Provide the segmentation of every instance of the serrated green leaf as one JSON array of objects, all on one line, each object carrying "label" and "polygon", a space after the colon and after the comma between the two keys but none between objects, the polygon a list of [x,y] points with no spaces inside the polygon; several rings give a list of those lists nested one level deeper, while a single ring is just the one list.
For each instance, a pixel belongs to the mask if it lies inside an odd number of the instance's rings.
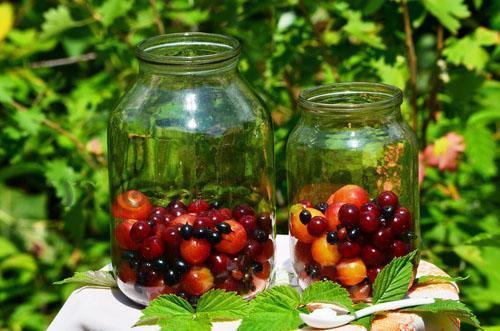
[{"label": "serrated green leaf", "polygon": [[350,323],[356,325],[361,325],[369,331],[371,329],[372,321],[374,317],[374,315],[370,315],[358,319]]},{"label": "serrated green leaf", "polygon": [[102,17],[101,21],[103,25],[107,27],[111,25],[114,21],[116,19],[120,17],[125,15],[132,7],[134,3],[134,0],[107,0],[98,8],[98,12]]},{"label": "serrated green leaf", "polygon": [[193,319],[192,317],[182,317],[176,316],[178,317],[168,317],[160,320],[158,324],[160,325],[162,331],[173,331],[171,330],[180,331],[209,331],[212,329],[212,325],[208,319],[200,318]]},{"label": "serrated green leaf", "polygon": [[136,325],[148,325],[162,323],[169,319],[178,318],[181,320],[192,320],[195,312],[192,306],[184,299],[178,296],[171,294],[162,295],[150,302],[146,308],[142,310],[142,315]]},{"label": "serrated green leaf", "polygon": [[432,304],[424,305],[408,308],[400,310],[404,312],[421,313],[435,313],[448,316],[452,318],[459,318],[463,322],[471,325],[475,327],[480,328],[480,324],[476,317],[468,307],[462,303],[458,301],[450,300],[446,300],[436,299],[436,302]]},{"label": "serrated green leaf", "polygon": [[425,8],[439,20],[447,29],[453,33],[456,33],[460,25],[459,19],[467,18],[470,14],[470,13],[467,7],[463,2],[463,0],[423,0],[423,4]]},{"label": "serrated green leaf", "polygon": [[460,39],[454,38],[447,39],[446,46],[443,51],[443,54],[450,63],[457,65],[464,65],[467,69],[480,71],[484,68],[489,59],[489,55],[487,51],[481,47],[481,44],[471,36],[468,35]]},{"label": "serrated green leaf", "polygon": [[45,12],[43,16],[45,20],[42,26],[42,31],[41,38],[49,38],[54,36],[66,30],[76,26],[77,22],[73,20],[69,10],[66,6],[60,5],[56,8],[52,8]]},{"label": "serrated green leaf", "polygon": [[344,16],[347,20],[347,24],[342,27],[342,28],[348,35],[350,39],[353,43],[365,43],[375,48],[384,49],[386,48],[381,38],[378,34],[380,30],[380,26],[372,22],[362,20],[361,13],[357,11],[352,11],[350,10],[345,12]]},{"label": "serrated green leaf", "polygon": [[413,266],[412,261],[417,252],[416,250],[405,256],[393,259],[389,264],[385,266],[377,276],[373,285],[372,301],[374,304],[387,302],[402,299],[407,292],[413,272]]},{"label": "serrated green leaf", "polygon": [[295,330],[303,323],[299,315],[298,306],[300,302],[300,298],[297,291],[289,286],[277,286],[259,294],[250,303],[250,309],[248,315],[244,317],[238,330],[243,331],[266,331],[271,330],[282,331]]},{"label": "serrated green leaf", "polygon": [[419,285],[426,284],[447,283],[449,283],[463,281],[469,278],[468,276],[466,277],[456,277],[444,276],[430,275],[426,275],[428,276],[424,276],[417,278],[417,282]]},{"label": "serrated green leaf", "polygon": [[496,145],[491,131],[483,125],[479,124],[475,125],[468,125],[464,133],[464,138],[466,146],[465,153],[469,162],[483,177],[488,178],[494,176],[497,172],[495,161],[495,151]]},{"label": "serrated green leaf", "polygon": [[328,303],[337,304],[342,306],[350,310],[352,309],[352,301],[348,292],[348,291],[338,284],[330,281],[320,281],[312,284],[307,287],[302,294],[302,298],[301,303],[306,304],[314,302],[323,303]]},{"label": "serrated green leaf", "polygon": [[210,290],[201,296],[198,302],[196,310],[196,315],[201,318],[206,318],[212,321],[235,320],[244,317],[248,312],[248,302],[234,292],[227,292],[223,290],[218,289],[214,290]]},{"label": "serrated green leaf", "polygon": [[84,286],[90,285],[94,286],[107,287],[113,287],[111,288],[117,287],[116,281],[111,271],[100,270],[98,271],[94,271],[76,272],[73,276],[60,281],[54,282],[54,284],[58,285],[70,283],[78,283]]}]

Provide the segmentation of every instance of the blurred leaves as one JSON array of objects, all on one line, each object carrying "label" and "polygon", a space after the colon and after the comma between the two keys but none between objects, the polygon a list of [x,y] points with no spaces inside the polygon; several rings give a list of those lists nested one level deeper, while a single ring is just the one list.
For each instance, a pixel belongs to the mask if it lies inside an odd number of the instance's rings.
[{"label": "blurred leaves", "polygon": [[438,18],[441,23],[450,31],[455,34],[461,25],[459,20],[467,17],[471,14],[463,0],[422,0],[423,4],[428,11]]},{"label": "blurred leaves", "polygon": [[42,36],[44,38],[49,38],[54,36],[60,33],[77,25],[77,22],[72,19],[69,9],[63,5],[59,5],[58,7],[47,10],[43,15],[45,21],[41,26],[43,31]]}]

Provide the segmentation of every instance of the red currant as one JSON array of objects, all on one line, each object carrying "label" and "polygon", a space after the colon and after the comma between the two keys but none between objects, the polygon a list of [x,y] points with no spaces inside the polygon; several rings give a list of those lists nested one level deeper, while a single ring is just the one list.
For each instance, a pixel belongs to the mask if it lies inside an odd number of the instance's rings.
[{"label": "red currant", "polygon": [[307,225],[307,230],[310,235],[316,237],[318,237],[322,235],[325,230],[326,232],[327,226],[327,222],[325,218],[321,216],[316,216],[311,219],[311,220]]},{"label": "red currant", "polygon": [[141,221],[137,221],[131,228],[130,233],[130,237],[134,242],[139,243],[141,242],[148,237],[151,231],[151,228],[147,222]]},{"label": "red currant", "polygon": [[343,241],[345,242],[340,242],[337,247],[341,255],[346,258],[352,258],[358,256],[361,252],[361,246],[359,243],[350,241]]},{"label": "red currant", "polygon": [[344,225],[347,226],[354,226],[358,224],[359,222],[359,210],[355,205],[351,204],[345,204],[340,207],[338,214],[339,221]]},{"label": "red currant", "polygon": [[374,233],[373,238],[372,236],[373,243],[376,247],[383,250],[389,248],[389,247],[393,240],[393,233],[391,229],[389,228],[382,228],[380,229]]},{"label": "red currant", "polygon": [[391,252],[393,257],[400,257],[406,255],[408,252],[409,254],[409,247],[407,244],[400,240],[395,240],[391,245]]},{"label": "red currant", "polygon": [[249,258],[254,259],[262,253],[263,248],[261,244],[255,240],[252,239],[248,240],[248,241],[244,250],[244,254],[249,257]]},{"label": "red currant", "polygon": [[148,237],[143,243],[140,247],[140,250],[142,255],[146,260],[150,260],[155,259],[161,256],[164,252],[164,246],[162,242],[159,238],[155,237]]},{"label": "red currant", "polygon": [[408,219],[403,216],[397,215],[395,215],[390,223],[390,227],[393,232],[397,235],[402,234],[408,231],[410,227],[410,225],[408,221]]},{"label": "red currant", "polygon": [[377,198],[377,202],[381,208],[388,206],[397,206],[398,204],[398,196],[394,193],[391,191],[385,191],[381,193],[380,193],[378,197]]},{"label": "red currant", "polygon": [[379,222],[377,217],[375,217],[373,212],[363,212],[360,217],[360,226],[361,230],[365,233],[370,233],[374,232],[378,229],[379,225]]},{"label": "red currant", "polygon": [[382,269],[382,267],[378,266],[370,269],[368,269],[367,274],[368,277],[370,282],[371,283],[373,284],[374,283],[377,276],[380,272]]},{"label": "red currant", "polygon": [[234,208],[232,214],[235,219],[238,220],[243,216],[246,215],[255,215],[254,210],[250,207],[247,205],[243,204],[235,207]]},{"label": "red currant", "polygon": [[220,253],[216,254],[214,254],[210,256],[210,263],[211,269],[214,274],[218,274],[223,273],[228,271],[229,259],[227,255]]},{"label": "red currant", "polygon": [[243,215],[239,220],[240,224],[242,224],[245,229],[247,233],[252,233],[254,229],[255,230],[257,222],[256,223],[256,218],[252,215]]},{"label": "red currant", "polygon": [[120,247],[125,249],[134,250],[138,248],[138,244],[130,238],[130,232],[132,227],[137,221],[133,219],[127,219],[116,225],[115,232],[115,238],[117,242]]},{"label": "red currant", "polygon": [[371,266],[383,264],[385,260],[385,256],[384,255],[381,251],[374,247],[370,245],[366,245],[368,246],[363,247],[361,255],[363,260],[367,265],[371,265]]},{"label": "red currant", "polygon": [[168,245],[173,246],[177,246],[181,243],[181,237],[178,226],[169,226],[164,230],[162,234],[162,238]]}]

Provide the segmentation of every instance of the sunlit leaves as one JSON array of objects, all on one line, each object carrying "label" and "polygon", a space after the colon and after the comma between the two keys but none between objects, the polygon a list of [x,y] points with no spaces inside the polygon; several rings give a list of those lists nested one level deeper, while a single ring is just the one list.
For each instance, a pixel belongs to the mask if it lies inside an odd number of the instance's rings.
[{"label": "sunlit leaves", "polygon": [[107,0],[98,8],[98,12],[102,17],[101,21],[103,25],[107,27],[111,25],[114,21],[116,19],[126,14],[132,7],[134,3],[134,0]]},{"label": "sunlit leaves", "polygon": [[343,15],[347,20],[347,24],[343,26],[343,30],[347,33],[350,41],[355,44],[365,43],[375,48],[385,49],[386,48],[381,38],[378,34],[379,30],[380,32],[381,27],[373,22],[367,21],[362,20],[360,12],[354,11],[348,11]]},{"label": "sunlit leaves", "polygon": [[439,20],[447,29],[455,34],[460,26],[460,22],[459,20],[467,17],[471,14],[468,9],[463,0],[423,0],[422,2],[426,9],[439,19]]},{"label": "sunlit leaves", "polygon": [[73,19],[69,10],[66,6],[62,5],[57,6],[59,7],[48,9],[43,15],[45,21],[42,25],[43,37],[48,38],[56,35],[66,30],[76,26],[77,22]]}]

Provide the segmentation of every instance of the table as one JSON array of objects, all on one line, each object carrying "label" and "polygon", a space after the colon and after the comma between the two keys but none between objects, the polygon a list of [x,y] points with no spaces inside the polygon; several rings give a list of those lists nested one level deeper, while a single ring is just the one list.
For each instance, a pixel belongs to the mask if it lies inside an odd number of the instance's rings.
[{"label": "table", "polygon": [[[86,286],[76,290],[71,294],[50,325],[47,331],[123,331],[127,330],[144,331],[156,331],[160,329],[155,326],[132,327],[141,315],[142,306],[131,301],[117,289],[99,288]],[[412,330],[418,331],[429,330],[447,330],[452,331],[460,329],[459,321],[442,316],[419,316],[415,314],[391,312],[375,319],[372,326],[372,331],[389,331]],[[290,284],[297,286],[291,270],[289,240],[287,235],[278,235],[276,243],[276,279],[275,284]],[[458,287],[451,283],[414,286],[408,293],[408,297],[429,297],[458,300]],[[426,275],[447,275],[444,271],[425,261],[421,261],[417,273],[417,278]],[[239,321],[214,323],[213,331],[232,331],[237,329]],[[364,327],[352,325],[331,329],[337,331],[367,331]]]}]

